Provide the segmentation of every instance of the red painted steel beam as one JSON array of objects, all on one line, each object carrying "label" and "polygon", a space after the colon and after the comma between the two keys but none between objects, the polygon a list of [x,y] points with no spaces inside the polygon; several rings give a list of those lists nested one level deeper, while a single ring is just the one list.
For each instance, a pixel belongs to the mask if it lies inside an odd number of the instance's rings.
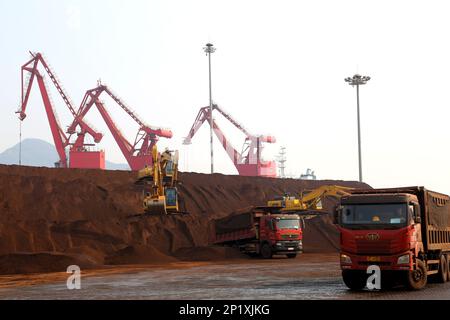
[{"label": "red painted steel beam", "polygon": [[[69,128],[74,128],[86,115],[94,104],[96,106],[116,142],[129,165],[132,170],[137,170],[141,169],[146,165],[150,165],[152,161],[152,149],[160,137],[171,138],[173,133],[170,130],[156,127],[151,127],[147,125],[130,109],[105,85],[100,85],[97,87],[87,91],[81,105],[73,122]],[[127,140],[111,117],[103,103],[99,99],[100,95],[105,92],[140,126],[136,135],[133,145]]]},{"label": "red painted steel beam", "polygon": [[[216,136],[229,157],[233,162],[240,175],[252,176],[265,175],[260,169],[266,165],[273,166],[273,162],[266,162],[261,160],[262,144],[263,142],[270,143],[274,143],[276,138],[272,136],[254,135],[250,134],[246,129],[229,114],[217,105],[213,104],[213,109],[218,111],[226,119],[239,130],[245,134],[246,138],[241,152],[238,152],[232,145],[219,127],[214,119],[211,120],[210,107],[205,107],[201,108],[188,134],[182,143],[186,144],[190,144],[192,139],[200,127],[206,122],[209,124],[213,122],[213,130]],[[274,176],[271,172],[269,175]]]}]

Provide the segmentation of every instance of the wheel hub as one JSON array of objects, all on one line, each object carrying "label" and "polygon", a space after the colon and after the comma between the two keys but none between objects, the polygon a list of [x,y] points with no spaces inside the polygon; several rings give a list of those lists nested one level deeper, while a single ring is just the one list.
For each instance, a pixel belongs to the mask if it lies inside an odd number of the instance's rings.
[{"label": "wheel hub", "polygon": [[418,282],[419,281],[420,281],[422,277],[422,273],[421,270],[415,270],[413,273],[413,277],[414,281]]}]

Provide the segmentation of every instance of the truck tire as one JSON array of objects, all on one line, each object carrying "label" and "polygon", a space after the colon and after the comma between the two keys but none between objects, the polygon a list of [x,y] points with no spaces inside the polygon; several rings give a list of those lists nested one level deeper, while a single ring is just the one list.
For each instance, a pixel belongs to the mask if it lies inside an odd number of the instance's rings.
[{"label": "truck tire", "polygon": [[290,254],[286,254],[287,258],[292,258],[290,259],[296,258],[297,254],[296,253],[292,253]]},{"label": "truck tire", "polygon": [[342,277],[345,284],[350,290],[359,291],[360,291],[365,288],[367,281],[367,280],[364,273],[357,270],[343,270],[342,273]]},{"label": "truck tire", "polygon": [[438,280],[440,283],[444,283],[448,281],[448,264],[446,255],[442,254],[440,258],[439,271],[438,276]]},{"label": "truck tire", "polygon": [[267,243],[264,243],[261,247],[260,254],[261,252],[261,256],[265,259],[271,259],[273,254],[271,246]]},{"label": "truck tire", "polygon": [[447,281],[450,281],[450,255],[446,254],[447,262]]},{"label": "truck tire", "polygon": [[406,283],[408,289],[413,290],[419,290],[423,288],[427,283],[427,269],[424,262],[420,260],[416,260],[416,270],[410,271],[407,272],[407,276]]}]

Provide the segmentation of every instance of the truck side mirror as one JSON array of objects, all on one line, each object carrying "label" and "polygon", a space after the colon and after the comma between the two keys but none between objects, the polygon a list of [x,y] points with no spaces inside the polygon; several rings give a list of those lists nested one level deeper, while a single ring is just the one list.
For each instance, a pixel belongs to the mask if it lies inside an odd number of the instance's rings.
[{"label": "truck side mirror", "polygon": [[339,217],[341,216],[342,210],[343,209],[342,206],[337,206],[339,207],[336,207],[334,211],[333,222],[335,225],[339,224],[339,219],[340,221]]},{"label": "truck side mirror", "polygon": [[306,224],[304,219],[302,218],[300,218],[299,223],[301,230],[305,230]]},{"label": "truck side mirror", "polygon": [[414,207],[414,219],[415,223],[421,223],[422,221],[421,222],[420,208],[418,204],[415,204]]}]

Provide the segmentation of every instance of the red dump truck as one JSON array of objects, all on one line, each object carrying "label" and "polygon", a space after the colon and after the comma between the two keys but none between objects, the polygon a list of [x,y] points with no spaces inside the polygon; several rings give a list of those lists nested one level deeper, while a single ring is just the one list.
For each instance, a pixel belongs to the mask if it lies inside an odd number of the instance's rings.
[{"label": "red dump truck", "polygon": [[272,213],[268,207],[259,208],[255,207],[245,212],[239,212],[225,218],[214,220],[212,234],[214,244],[228,245],[238,247],[241,251],[250,255],[261,256],[264,258],[270,258],[274,255],[285,255],[289,258],[295,258],[298,253],[302,251],[302,232],[299,215],[291,213]]},{"label": "red dump truck", "polygon": [[340,259],[343,281],[350,289],[359,290],[365,288],[369,275],[367,271],[368,267],[374,265],[380,268],[381,287],[401,282],[411,289],[417,290],[425,286],[430,276],[442,283],[450,280],[449,262],[450,258],[450,196],[427,190],[423,187],[406,187],[399,188],[360,190],[356,190],[350,195],[341,198],[336,217],[341,235],[341,252]]}]

